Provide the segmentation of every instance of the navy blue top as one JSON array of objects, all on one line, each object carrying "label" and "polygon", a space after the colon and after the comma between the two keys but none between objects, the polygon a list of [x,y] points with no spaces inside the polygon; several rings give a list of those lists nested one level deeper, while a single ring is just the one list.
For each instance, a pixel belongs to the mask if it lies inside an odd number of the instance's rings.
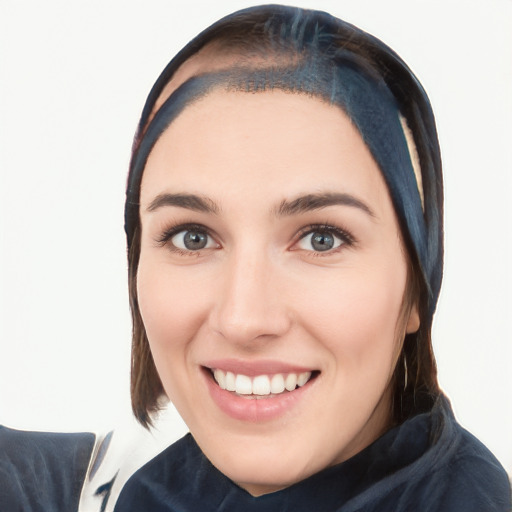
[{"label": "navy blue top", "polygon": [[421,414],[392,429],[360,453],[345,462],[326,469],[288,488],[258,497],[253,497],[218,471],[203,454],[190,434],[168,448],[136,472],[123,488],[114,512],[139,512],[144,510],[154,512],[302,512],[334,511],[343,512],[416,512],[420,511],[453,512],[509,512],[511,508],[510,485],[505,471],[488,449],[455,421],[448,400],[441,396],[430,413]]},{"label": "navy blue top", "polygon": [[[389,431],[367,448],[347,461],[322,471],[286,489],[254,498],[218,471],[202,453],[190,434],[169,447],[140,469],[125,484],[115,507],[115,512],[303,512],[424,512],[508,512],[512,510],[508,477],[494,456],[475,438],[456,423],[447,399],[440,397],[431,412],[418,415]],[[73,512],[77,510],[81,491],[95,441],[94,434],[59,434],[15,431],[0,426],[0,512]],[[107,493],[99,502],[98,511],[114,506]],[[103,493],[100,487],[95,494]]]},{"label": "navy blue top", "polygon": [[89,433],[71,434],[57,433],[27,432],[10,429],[0,426],[0,512],[73,512],[77,510],[82,487],[95,441],[95,436]]}]

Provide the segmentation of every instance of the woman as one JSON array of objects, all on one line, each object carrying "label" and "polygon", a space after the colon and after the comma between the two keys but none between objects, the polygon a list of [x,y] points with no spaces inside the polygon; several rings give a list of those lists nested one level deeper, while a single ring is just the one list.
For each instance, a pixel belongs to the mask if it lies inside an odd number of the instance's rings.
[{"label": "woman", "polygon": [[[491,453],[455,422],[448,402],[438,388],[430,332],[442,274],[442,193],[440,157],[432,112],[423,89],[399,57],[377,39],[325,14],[271,5],[236,13],[212,26],[181,51],[156,82],[144,109],[134,147],[128,186],[125,216],[129,251],[130,291],[134,325],[132,361],[132,400],[135,416],[148,427],[165,396],[173,402],[192,432],[136,472],[121,491],[115,510],[509,510],[510,496],[506,475]],[[93,461],[88,475],[95,473],[99,458]],[[99,491],[109,501],[108,485]]]},{"label": "woman", "polygon": [[400,58],[378,40],[325,14],[271,5],[239,12],[215,24],[182,50],[161,75],[147,101],[136,138],[127,194],[126,219],[134,328],[132,394],[134,413],[147,426],[162,394],[170,398],[193,434],[171,447],[135,475],[119,497],[118,510],[149,506],[153,510],[229,510],[235,508],[282,510],[287,507],[311,509],[313,497],[321,510],[459,510],[507,507],[506,478],[490,455],[454,422],[449,405],[438,388],[429,332],[441,282],[442,250],[442,194],[440,158],[433,117],[424,91]]}]

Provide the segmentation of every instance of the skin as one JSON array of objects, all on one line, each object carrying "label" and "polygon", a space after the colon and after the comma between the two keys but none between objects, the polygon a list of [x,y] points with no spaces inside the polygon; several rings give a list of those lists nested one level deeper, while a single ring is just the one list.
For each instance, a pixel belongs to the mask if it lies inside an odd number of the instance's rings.
[{"label": "skin", "polygon": [[[419,329],[418,311],[414,306],[404,320],[402,306],[407,276],[407,261],[396,216],[384,180],[365,143],[346,115],[338,108],[311,97],[277,91],[254,94],[216,91],[186,108],[157,142],[148,160],[141,187],[141,251],[137,285],[140,308],[155,363],[167,395],[179,411],[203,452],[220,471],[255,496],[287,487],[327,467],[343,461],[362,450],[389,428],[391,379],[405,333]],[[269,421],[245,421],[232,418],[220,409],[207,390],[204,365],[210,360],[227,358],[245,362],[268,360],[309,368],[319,372],[292,407]],[[284,200],[290,202],[300,196],[335,192],[349,195],[362,205],[335,204],[306,211],[277,213]],[[183,234],[162,242],[166,229],[188,223],[203,226],[209,244],[197,252],[177,247]],[[196,194],[217,207],[208,213],[174,205],[155,206],[155,199],[164,194]],[[334,238],[336,247],[326,251],[314,250],[308,225],[327,225],[347,233]]]}]

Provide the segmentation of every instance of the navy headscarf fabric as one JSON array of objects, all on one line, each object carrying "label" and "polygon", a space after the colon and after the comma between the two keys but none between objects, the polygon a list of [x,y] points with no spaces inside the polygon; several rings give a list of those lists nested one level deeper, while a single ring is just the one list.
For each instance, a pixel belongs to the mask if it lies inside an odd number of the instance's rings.
[{"label": "navy headscarf fabric", "polygon": [[[165,130],[188,104],[216,89],[255,92],[277,89],[315,96],[343,109],[356,125],[382,172],[389,189],[405,240],[410,252],[419,262],[428,294],[428,310],[433,315],[441,285],[443,248],[442,213],[442,180],[440,154],[432,109],[425,92],[405,63],[389,48],[377,39],[351,25],[322,12],[273,5],[250,8],[230,15],[208,28],[189,44],[171,61],[154,86],[144,108],[134,146],[128,182],[125,210],[125,228],[129,248],[139,221],[139,194],[144,167],[154,145]],[[156,109],[155,104],[180,65],[210,42],[229,39],[230,25],[243,24],[246,20],[252,20],[247,30],[258,31],[262,52],[268,53],[267,63],[251,63],[199,74],[185,81]],[[420,163],[421,179],[415,176],[410,152],[401,122],[403,116],[412,132]],[[228,41],[238,53],[244,54],[244,42]],[[354,36],[364,41],[364,47],[353,46]],[[253,56],[254,48],[249,48],[248,54]]]}]

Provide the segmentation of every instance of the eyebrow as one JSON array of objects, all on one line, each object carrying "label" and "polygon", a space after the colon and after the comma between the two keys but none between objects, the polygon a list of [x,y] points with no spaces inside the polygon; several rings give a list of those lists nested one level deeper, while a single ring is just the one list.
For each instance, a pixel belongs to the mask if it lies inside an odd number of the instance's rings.
[{"label": "eyebrow", "polygon": [[200,212],[216,214],[219,212],[219,208],[213,200],[192,194],[175,194],[165,193],[157,196],[150,204],[147,208],[147,211],[152,212],[160,208],[167,206],[172,206],[179,207]]},{"label": "eyebrow", "polygon": [[[375,217],[374,212],[361,200],[349,194],[343,193],[320,193],[318,194],[307,194],[291,200],[283,200],[274,211],[277,216],[289,216],[325,208],[331,206],[340,205],[358,208],[370,216]],[[146,209],[151,212],[166,206],[173,206],[205,213],[218,214],[220,210],[219,206],[210,198],[198,196],[193,194],[184,194],[180,193],[176,194],[165,193],[157,196]]]},{"label": "eyebrow", "polygon": [[331,206],[338,205],[348,206],[358,208],[370,216],[375,217],[374,213],[369,206],[359,199],[349,194],[343,193],[320,193],[318,194],[309,194],[298,197],[292,200],[283,200],[280,204],[276,211],[277,216],[288,216],[324,208]]}]

